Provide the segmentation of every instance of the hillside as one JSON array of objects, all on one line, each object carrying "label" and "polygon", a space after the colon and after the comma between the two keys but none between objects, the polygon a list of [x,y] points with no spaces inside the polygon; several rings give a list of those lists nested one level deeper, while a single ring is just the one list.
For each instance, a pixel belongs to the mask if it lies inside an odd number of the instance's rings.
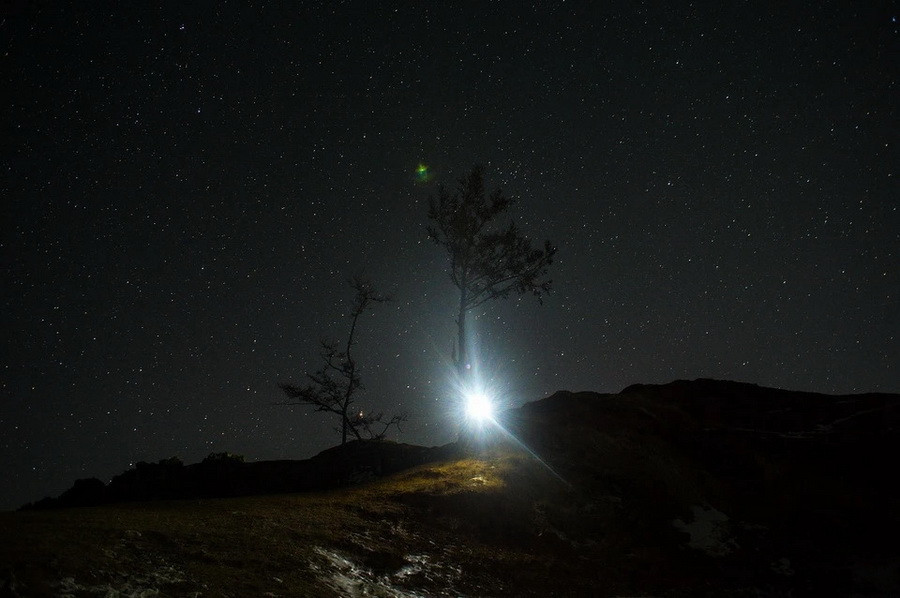
[{"label": "hillside", "polygon": [[442,460],[454,453],[454,445],[429,448],[392,442],[355,441],[325,450],[311,459],[245,462],[242,456],[228,453],[213,453],[200,463],[185,465],[177,458],[163,459],[156,463],[138,462],[135,467],[114,477],[107,485],[95,478],[77,480],[72,488],[55,498],[48,497],[23,506],[22,510],[93,506],[112,503],[144,501],[233,497],[239,496],[318,491],[348,486],[392,474],[424,463]]},{"label": "hillside", "polygon": [[[346,472],[369,472],[370,482],[323,491],[237,498],[121,503],[102,506],[0,514],[0,596],[618,596],[811,596],[834,595],[883,596],[900,594],[900,551],[894,541],[900,529],[894,455],[900,454],[900,395],[829,396],[784,391],[737,383],[699,380],[630,387],[615,395],[561,392],[497,417],[509,433],[467,438],[462,445],[432,449],[400,446],[387,449],[410,458],[380,459],[378,467],[351,465],[371,459],[373,449],[364,445],[333,449],[317,459],[346,464]],[[432,461],[404,470],[413,456]],[[342,474],[328,483],[353,482]]]}]

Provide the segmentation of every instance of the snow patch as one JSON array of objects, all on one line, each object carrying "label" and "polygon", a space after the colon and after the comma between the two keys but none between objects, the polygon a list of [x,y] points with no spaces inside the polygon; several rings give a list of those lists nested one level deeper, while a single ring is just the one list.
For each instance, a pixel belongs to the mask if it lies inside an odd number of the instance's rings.
[{"label": "snow patch", "polygon": [[672,523],[675,528],[690,535],[688,546],[694,549],[699,550],[711,556],[718,557],[724,556],[734,551],[738,546],[731,535],[728,516],[714,508],[695,505],[691,507],[693,518],[689,524],[677,518]]},{"label": "snow patch", "polygon": [[393,586],[388,578],[379,578],[366,568],[355,563],[348,558],[328,549],[318,547],[314,550],[325,559],[327,565],[325,573],[328,578],[326,582],[340,594],[351,598],[376,596],[388,598],[426,598],[422,595],[405,591]]},{"label": "snow patch", "polygon": [[183,582],[184,578],[182,572],[171,566],[163,565],[152,571],[137,575],[119,574],[117,582],[95,585],[84,585],[77,583],[73,576],[64,578],[56,585],[56,598],[82,598],[86,596],[101,596],[105,598],[154,598],[160,596],[159,586]]},{"label": "snow patch", "polygon": [[[351,598],[371,597],[394,598],[423,598],[437,596],[463,596],[447,587],[442,592],[431,589],[426,593],[420,593],[397,586],[408,582],[414,577],[421,577],[433,582],[441,579],[448,580],[438,570],[446,567],[435,567],[427,555],[420,554],[404,556],[405,564],[393,573],[386,575],[378,575],[366,567],[360,565],[349,558],[332,550],[316,547],[315,552],[324,558],[322,565],[312,563],[311,568],[319,574],[327,584],[341,595]],[[453,573],[462,574],[453,568]]]}]

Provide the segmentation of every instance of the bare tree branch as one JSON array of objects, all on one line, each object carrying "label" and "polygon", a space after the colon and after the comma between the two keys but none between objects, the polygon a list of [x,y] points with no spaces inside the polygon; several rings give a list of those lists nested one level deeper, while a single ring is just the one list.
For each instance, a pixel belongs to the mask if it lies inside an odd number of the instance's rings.
[{"label": "bare tree branch", "polygon": [[[390,297],[378,293],[369,281],[356,277],[349,283],[356,293],[350,314],[350,326],[344,350],[340,351],[336,342],[320,340],[321,367],[314,372],[306,372],[307,386],[280,384],[280,388],[289,400],[274,404],[312,407],[314,411],[330,413],[339,417],[342,445],[346,442],[349,434],[360,440],[365,435],[370,438],[383,438],[388,429],[394,425],[399,430],[399,423],[406,420],[406,414],[396,415],[383,423],[381,413],[376,418],[365,416],[361,410],[354,416],[354,405],[357,392],[363,388],[352,351],[360,317],[374,304],[389,301]],[[373,430],[372,426],[377,423],[386,424]]]}]

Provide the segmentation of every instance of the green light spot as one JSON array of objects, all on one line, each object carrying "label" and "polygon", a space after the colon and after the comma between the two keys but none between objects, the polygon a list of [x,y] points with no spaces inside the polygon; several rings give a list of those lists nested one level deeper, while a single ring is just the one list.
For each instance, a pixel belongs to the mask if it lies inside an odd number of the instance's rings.
[{"label": "green light spot", "polygon": [[427,182],[431,177],[428,166],[420,162],[416,169],[416,176],[419,182]]}]

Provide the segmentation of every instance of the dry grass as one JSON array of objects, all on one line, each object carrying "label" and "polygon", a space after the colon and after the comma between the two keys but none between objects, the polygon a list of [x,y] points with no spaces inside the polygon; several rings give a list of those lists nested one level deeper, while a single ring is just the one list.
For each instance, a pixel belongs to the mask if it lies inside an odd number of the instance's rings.
[{"label": "dry grass", "polygon": [[[552,488],[555,482],[528,457],[500,449],[489,455],[420,467],[371,484],[335,492],[197,501],[176,501],[48,511],[0,514],[0,565],[7,581],[13,576],[20,595],[49,596],[68,593],[75,596],[128,595],[147,590],[158,590],[160,596],[309,596],[376,595],[394,596],[509,595],[511,579],[527,595],[548,583],[547,562],[534,547],[549,540],[540,540],[540,513],[534,508],[539,495]],[[553,537],[550,548],[558,548],[559,540]]]}]

